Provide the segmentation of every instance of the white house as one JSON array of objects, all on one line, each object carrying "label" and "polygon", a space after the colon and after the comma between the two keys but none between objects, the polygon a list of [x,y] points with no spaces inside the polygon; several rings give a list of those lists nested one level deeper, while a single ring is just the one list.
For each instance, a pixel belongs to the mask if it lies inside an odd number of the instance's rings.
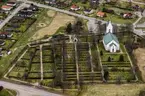
[{"label": "white house", "polygon": [[106,33],[104,37],[103,38],[103,44],[105,48],[106,51],[112,52],[116,52],[120,50],[120,47],[119,42],[117,38],[113,33],[113,27],[111,23],[112,22],[109,22],[106,28]]},{"label": "white house", "polygon": [[7,2],[7,4],[6,5],[14,7],[15,5],[16,7],[16,2]]},{"label": "white house", "polygon": [[87,9],[83,11],[85,12],[83,13],[87,14],[91,14],[95,11],[93,9],[89,9],[91,10]]}]

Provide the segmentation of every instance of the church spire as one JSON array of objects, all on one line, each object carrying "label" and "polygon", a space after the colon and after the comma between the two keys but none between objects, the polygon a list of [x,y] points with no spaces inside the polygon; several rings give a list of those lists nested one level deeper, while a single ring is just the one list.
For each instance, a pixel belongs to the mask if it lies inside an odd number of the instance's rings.
[{"label": "church spire", "polygon": [[111,22],[110,20],[106,28],[106,33],[110,33],[108,32],[113,33],[113,26]]}]

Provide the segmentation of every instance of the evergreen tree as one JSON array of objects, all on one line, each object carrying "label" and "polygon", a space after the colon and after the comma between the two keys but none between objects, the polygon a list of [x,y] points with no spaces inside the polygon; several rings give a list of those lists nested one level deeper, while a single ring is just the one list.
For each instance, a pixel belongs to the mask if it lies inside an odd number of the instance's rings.
[{"label": "evergreen tree", "polygon": [[67,26],[66,30],[67,34],[70,34],[72,31],[72,24],[70,22]]},{"label": "evergreen tree", "polygon": [[111,62],[111,57],[108,57],[108,62]]},{"label": "evergreen tree", "polygon": [[3,86],[0,86],[0,91],[4,90],[3,89]]},{"label": "evergreen tree", "polygon": [[100,54],[102,57],[103,55],[103,51],[101,49]]},{"label": "evergreen tree", "polygon": [[104,73],[104,79],[107,81],[109,77],[109,73],[110,72],[106,71]]},{"label": "evergreen tree", "polygon": [[125,56],[121,55],[120,54],[119,61],[123,62],[124,61],[124,57]]}]

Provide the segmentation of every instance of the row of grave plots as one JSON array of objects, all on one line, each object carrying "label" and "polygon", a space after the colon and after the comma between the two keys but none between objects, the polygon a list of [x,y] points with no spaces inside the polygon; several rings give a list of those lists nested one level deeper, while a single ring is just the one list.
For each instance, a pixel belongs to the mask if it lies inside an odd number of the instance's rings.
[{"label": "row of grave plots", "polygon": [[35,47],[37,48],[29,48],[25,54],[21,59],[21,60],[16,63],[16,65],[8,75],[9,78],[14,78],[21,79],[25,80],[26,79],[28,80],[35,79],[31,82],[37,82],[35,81],[39,80],[40,76],[40,65],[37,61],[41,62],[39,61],[40,57],[39,53],[40,55],[39,51],[40,53],[39,47]]},{"label": "row of grave plots", "polygon": [[92,34],[88,34],[86,35],[77,35],[78,42],[95,42],[99,36],[97,36],[93,34],[91,35]]},{"label": "row of grave plots", "polygon": [[103,46],[103,44],[99,44],[98,46],[99,46],[100,55],[102,64],[104,71],[105,72],[107,72],[108,70],[109,74],[108,82],[115,82],[119,81],[120,83],[120,81],[125,82],[129,82],[133,81],[132,82],[136,80],[135,73],[133,71],[133,67],[131,65],[131,60],[130,62],[129,57],[127,53],[126,52],[125,48],[123,44],[120,44],[120,52],[115,53],[111,53],[106,51],[105,50]]},{"label": "row of grave plots", "polygon": [[[30,47],[25,54],[21,59],[22,60],[18,61],[16,65],[13,69],[9,74],[8,77],[11,78],[15,78],[28,81],[28,82],[35,83],[40,81],[41,77],[41,68],[40,70],[41,66],[40,59],[41,58],[40,53],[40,47],[38,46],[36,47]],[[52,58],[53,60],[52,55],[52,51],[50,46],[45,46],[41,49],[43,49],[42,54],[43,54],[42,57],[43,57],[42,60],[43,68],[42,70],[43,74],[43,78],[44,80],[47,79],[51,81],[54,77],[53,73],[53,69],[52,69],[54,64]]]},{"label": "row of grave plots", "polygon": [[[77,81],[79,80],[80,85],[81,84],[95,82],[102,82],[102,77],[100,69],[96,67],[100,67],[93,62],[94,64],[93,66],[94,70],[92,73],[91,68],[92,67],[91,63],[89,50],[91,50],[88,43],[79,43],[75,45],[75,43],[54,43],[56,44],[51,44],[43,45],[42,48],[42,59],[40,53],[41,53],[40,46],[30,47],[20,61],[18,61],[16,65],[11,71],[8,75],[9,78],[15,78],[21,80],[27,81],[33,83],[40,82],[41,81],[41,83],[40,84],[45,86],[54,87],[61,87],[62,84],[68,86],[65,88],[76,88],[76,86],[78,83]],[[41,72],[43,72],[43,78],[42,82],[41,79]],[[41,71],[41,60],[42,60],[43,68]],[[76,50],[75,48],[76,46]],[[78,73],[77,72],[78,69]],[[78,78],[77,77],[78,74]]]},{"label": "row of grave plots", "polygon": [[18,15],[22,13],[18,13],[23,10],[24,9],[20,10],[7,24],[1,29],[3,30],[0,30],[0,42],[2,42],[1,46],[0,44],[1,51],[0,49],[1,56],[8,54],[9,51],[10,53],[10,48],[12,48],[14,44],[18,41],[20,37],[22,37],[24,32],[26,32],[31,25],[36,21],[36,19],[35,15],[40,13],[41,10],[37,11],[33,11],[33,16],[31,17],[24,16]]}]

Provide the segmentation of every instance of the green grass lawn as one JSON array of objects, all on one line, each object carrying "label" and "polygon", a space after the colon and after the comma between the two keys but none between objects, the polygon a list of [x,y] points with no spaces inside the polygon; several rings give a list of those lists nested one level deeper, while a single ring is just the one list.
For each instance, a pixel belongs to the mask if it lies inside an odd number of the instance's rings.
[{"label": "green grass lawn", "polygon": [[4,90],[0,91],[0,96],[16,96],[17,94],[14,90],[6,89],[2,89]]},{"label": "green grass lawn", "polygon": [[139,94],[140,90],[141,90],[145,89],[145,84],[136,84],[132,83],[134,84],[123,84],[119,85],[115,84],[100,84],[88,85],[82,88],[84,89],[82,90],[80,95],[78,96],[139,96]]},{"label": "green grass lawn", "polygon": [[136,24],[141,24],[145,22],[145,17],[140,18],[142,19]]}]

